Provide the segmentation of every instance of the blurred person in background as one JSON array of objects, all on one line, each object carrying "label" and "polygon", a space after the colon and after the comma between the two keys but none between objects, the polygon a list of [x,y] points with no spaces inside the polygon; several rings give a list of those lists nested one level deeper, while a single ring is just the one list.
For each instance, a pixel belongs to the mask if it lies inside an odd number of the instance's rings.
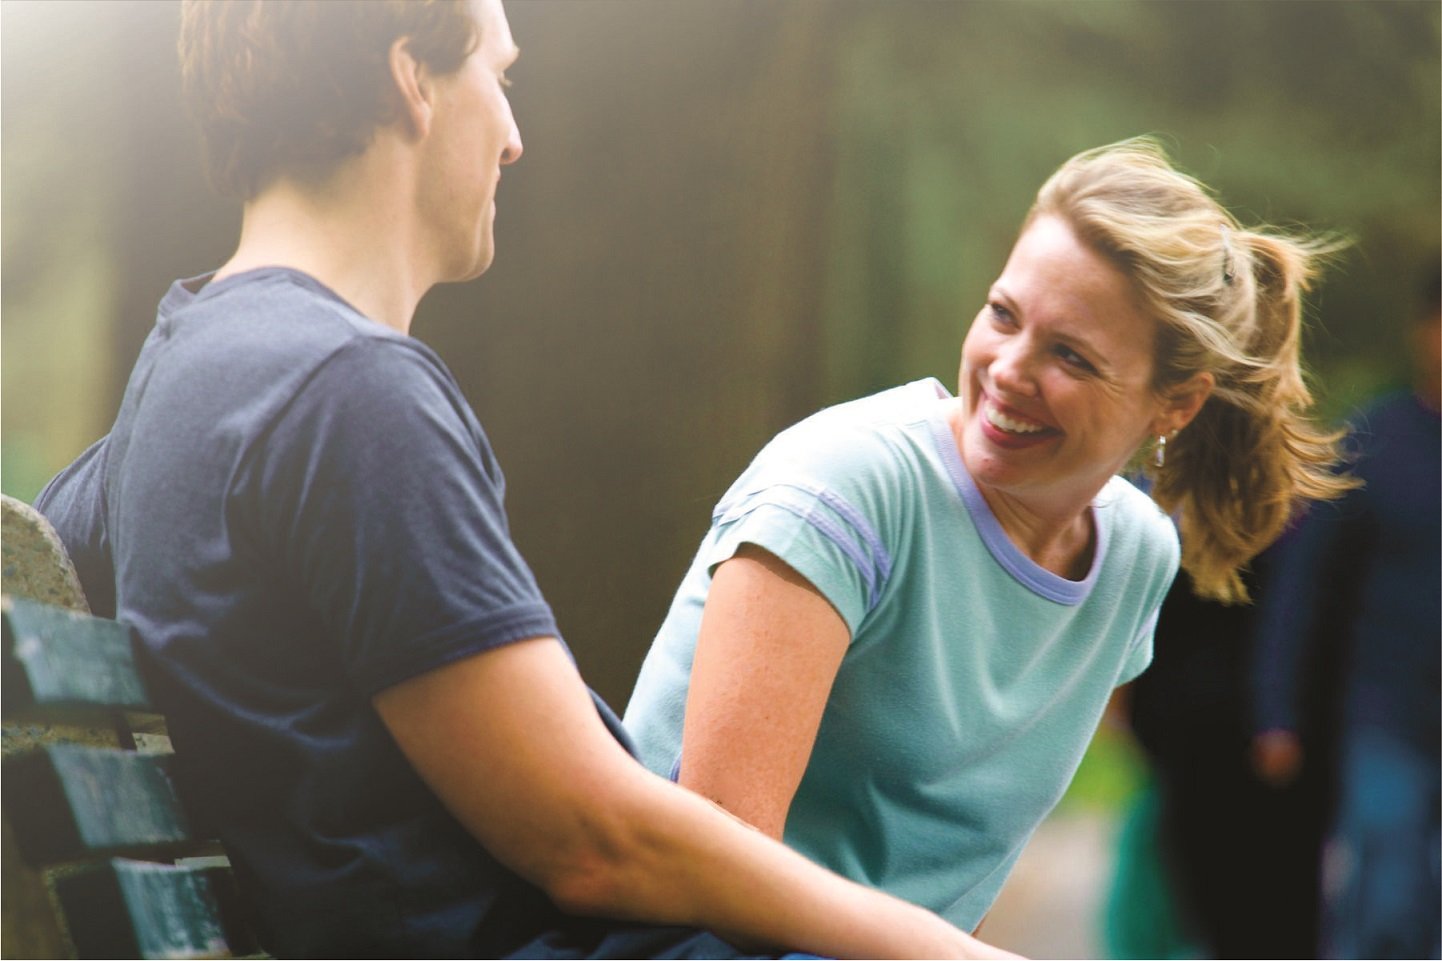
[{"label": "blurred person in background", "polygon": [[1342,958],[1436,958],[1442,950],[1442,886],[1439,882],[1442,727],[1442,642],[1442,460],[1442,275],[1432,272],[1410,335],[1415,378],[1411,389],[1384,396],[1361,410],[1352,420],[1351,469],[1364,483],[1335,504],[1314,506],[1276,554],[1273,585],[1259,611],[1254,762],[1260,775],[1274,784],[1288,784],[1327,759],[1315,757],[1303,744],[1299,711],[1319,620],[1329,620],[1341,632],[1340,749],[1337,809],[1323,863],[1324,914],[1321,946],[1324,956]]},{"label": "blurred person in background", "polygon": [[[1169,591],[1157,624],[1153,665],[1124,691],[1123,711],[1148,764],[1149,782],[1131,809],[1119,843],[1117,879],[1107,911],[1108,930],[1114,957],[1316,958],[1319,915],[1319,854],[1330,810],[1335,729],[1335,657],[1311,658],[1303,715],[1312,764],[1284,784],[1261,777],[1253,767],[1252,677],[1257,611],[1269,598],[1272,561],[1290,534],[1285,532],[1279,542],[1255,557],[1243,578],[1254,605],[1228,605],[1196,596],[1188,575],[1180,576]],[[1164,931],[1152,900],[1168,897],[1176,929]],[[1325,656],[1325,638],[1309,643],[1309,651]],[[1179,940],[1165,948],[1168,935]]]},{"label": "blurred person in background", "polygon": [[[958,397],[930,378],[827,409],[777,435],[723,497],[643,667],[625,717],[646,762],[824,865],[936,910],[963,928],[978,926],[1031,834],[1066,789],[1113,690],[1148,666],[1158,609],[1181,563],[1202,596],[1245,601],[1240,569],[1277,536],[1298,499],[1335,497],[1348,483],[1333,473],[1335,436],[1312,426],[1298,359],[1302,296],[1325,242],[1243,227],[1196,181],[1173,168],[1156,142],[1140,138],[1081,153],[1046,181],[962,346]],[[1117,474],[1142,458],[1152,463],[1155,504]]]},{"label": "blurred person in background", "polygon": [[176,282],[162,301],[111,431],[50,483],[38,500],[74,557],[93,608],[134,627],[143,668],[176,747],[177,786],[190,812],[225,844],[268,953],[304,957],[736,957],[798,949],[840,957],[1006,957],[924,910],[833,875],[638,764],[615,717],[583,684],[537,583],[509,536],[502,473],[483,431],[442,360],[408,333],[417,303],[436,283],[474,279],[492,264],[496,183],[523,149],[505,92],[517,52],[500,2],[186,2],[183,7],[180,47],[186,88],[204,133],[212,179],[244,203],[239,247],[215,273]]}]

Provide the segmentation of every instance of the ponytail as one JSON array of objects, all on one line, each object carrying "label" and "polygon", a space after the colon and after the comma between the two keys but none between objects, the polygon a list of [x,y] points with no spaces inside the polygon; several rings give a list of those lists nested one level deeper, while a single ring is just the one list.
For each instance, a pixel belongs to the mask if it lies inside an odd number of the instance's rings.
[{"label": "ponytail", "polygon": [[1331,500],[1358,482],[1334,472],[1341,433],[1321,428],[1310,419],[1312,397],[1303,379],[1300,352],[1303,297],[1325,258],[1343,246],[1335,239],[1292,236],[1264,229],[1244,230],[1196,180],[1174,169],[1155,140],[1140,138],[1082,153],[1064,165],[1042,188],[1030,217],[1046,214],[1064,217],[1086,243],[1113,261],[1131,279],[1144,305],[1159,322],[1154,387],[1160,394],[1206,371],[1214,377],[1214,388],[1194,420],[1167,444],[1165,465],[1154,469],[1153,498],[1179,521],[1183,563],[1198,595],[1230,604],[1249,600],[1239,572],[1279,535],[1302,500]]}]

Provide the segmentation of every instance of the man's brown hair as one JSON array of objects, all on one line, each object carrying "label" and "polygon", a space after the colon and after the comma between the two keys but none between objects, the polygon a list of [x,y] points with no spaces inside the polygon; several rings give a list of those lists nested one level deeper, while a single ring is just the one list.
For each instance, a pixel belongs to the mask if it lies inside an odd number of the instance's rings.
[{"label": "man's brown hair", "polygon": [[397,106],[390,87],[388,54],[395,39],[407,37],[411,54],[439,75],[458,70],[478,44],[478,26],[467,0],[183,0],[179,46],[184,92],[203,136],[209,177],[219,192],[248,200],[280,173],[311,180],[324,176],[345,158],[364,151],[378,127],[394,119]]}]

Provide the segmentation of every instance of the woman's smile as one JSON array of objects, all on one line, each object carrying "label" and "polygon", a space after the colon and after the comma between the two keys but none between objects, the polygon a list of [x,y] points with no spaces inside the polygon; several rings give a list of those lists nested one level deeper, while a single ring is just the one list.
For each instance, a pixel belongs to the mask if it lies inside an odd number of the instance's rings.
[{"label": "woman's smile", "polygon": [[1130,283],[1117,267],[1082,243],[1065,221],[1042,216],[1025,229],[964,343],[960,390],[966,406],[957,434],[963,460],[977,484],[990,497],[1020,498],[1033,511],[1061,518],[1077,516],[1155,427],[1162,406],[1151,385],[1155,322],[1136,302]]},{"label": "woman's smile", "polygon": [[993,443],[1013,450],[1036,445],[1060,435],[1060,431],[1013,410],[1005,409],[990,395],[983,393],[980,398],[980,410],[982,417],[982,429],[984,436]]}]

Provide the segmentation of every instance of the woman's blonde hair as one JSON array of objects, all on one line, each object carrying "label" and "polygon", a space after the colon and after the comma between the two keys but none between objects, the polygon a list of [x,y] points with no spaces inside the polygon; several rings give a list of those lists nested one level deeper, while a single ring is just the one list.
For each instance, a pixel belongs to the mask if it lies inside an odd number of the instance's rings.
[{"label": "woman's blonde hair", "polygon": [[1286,235],[1266,228],[1244,229],[1199,182],[1173,168],[1161,146],[1152,138],[1137,138],[1083,152],[1064,164],[1041,188],[1027,221],[1046,215],[1062,217],[1082,241],[1117,265],[1131,279],[1142,304],[1158,321],[1154,389],[1162,394],[1204,371],[1216,378],[1213,391],[1191,424],[1165,444],[1165,465],[1154,470],[1153,498],[1179,521],[1183,564],[1199,595],[1229,603],[1249,600],[1239,571],[1281,533],[1301,499],[1332,499],[1357,483],[1334,470],[1341,433],[1320,428],[1308,418],[1312,400],[1300,367],[1302,296],[1316,275],[1319,260],[1342,246],[1336,239]]}]

